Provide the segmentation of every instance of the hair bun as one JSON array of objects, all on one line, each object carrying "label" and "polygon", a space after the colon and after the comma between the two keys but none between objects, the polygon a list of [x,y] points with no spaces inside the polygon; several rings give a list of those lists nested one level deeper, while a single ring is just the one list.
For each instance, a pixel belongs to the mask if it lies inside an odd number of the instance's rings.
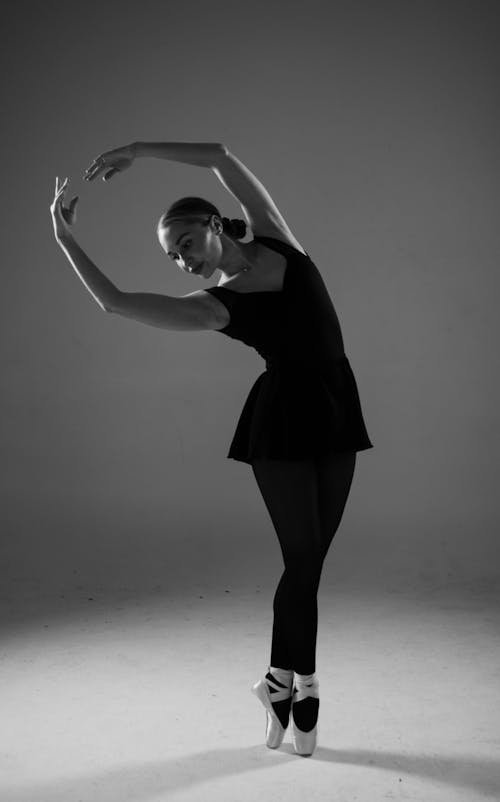
[{"label": "hair bun", "polygon": [[234,239],[243,239],[246,234],[247,226],[246,221],[236,218],[230,219],[226,217],[222,217],[223,228],[225,233],[229,236]]}]

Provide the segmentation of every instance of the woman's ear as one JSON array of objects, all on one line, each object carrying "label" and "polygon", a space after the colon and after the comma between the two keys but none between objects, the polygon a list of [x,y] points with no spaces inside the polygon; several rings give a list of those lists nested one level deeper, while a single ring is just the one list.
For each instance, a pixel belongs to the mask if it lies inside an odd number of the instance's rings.
[{"label": "woman's ear", "polygon": [[221,234],[223,230],[222,220],[220,216],[213,214],[210,220],[210,225],[215,234]]}]

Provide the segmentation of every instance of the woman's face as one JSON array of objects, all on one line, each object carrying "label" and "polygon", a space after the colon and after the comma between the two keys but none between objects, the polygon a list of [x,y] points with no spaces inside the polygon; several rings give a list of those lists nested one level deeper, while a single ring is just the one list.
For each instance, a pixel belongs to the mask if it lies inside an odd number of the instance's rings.
[{"label": "woman's face", "polygon": [[220,260],[222,249],[219,237],[215,235],[211,225],[204,226],[197,222],[174,221],[158,233],[160,243],[170,259],[176,263],[183,272],[209,277],[215,270]]}]

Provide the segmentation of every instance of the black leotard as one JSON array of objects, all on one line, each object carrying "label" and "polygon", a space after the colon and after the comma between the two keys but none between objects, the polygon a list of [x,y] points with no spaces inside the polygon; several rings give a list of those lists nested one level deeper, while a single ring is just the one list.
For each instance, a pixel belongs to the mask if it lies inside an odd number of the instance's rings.
[{"label": "black leotard", "polygon": [[281,240],[266,236],[254,236],[255,240],[262,241],[265,246],[286,256],[287,266],[281,291],[238,292],[225,287],[212,287],[206,290],[216,296],[227,308],[230,314],[230,323],[218,331],[255,349],[266,360],[266,369],[253,384],[242,410],[227,457],[251,464],[253,458],[284,459],[303,459],[334,452],[366,450],[373,447],[365,426],[356,381],[345,352],[340,324],[333,304],[320,272],[309,256]]}]

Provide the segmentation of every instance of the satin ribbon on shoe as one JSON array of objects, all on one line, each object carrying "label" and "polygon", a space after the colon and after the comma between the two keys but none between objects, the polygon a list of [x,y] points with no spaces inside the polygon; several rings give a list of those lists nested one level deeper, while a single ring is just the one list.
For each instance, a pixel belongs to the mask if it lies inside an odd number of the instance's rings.
[{"label": "satin ribbon on shoe", "polygon": [[266,709],[267,716],[266,731],[266,745],[271,748],[276,748],[281,745],[286,730],[288,726],[290,710],[292,699],[292,688],[285,686],[274,678],[269,671],[264,678],[260,680],[252,687],[252,691],[262,703]]},{"label": "satin ribbon on shoe", "polygon": [[292,698],[292,738],[296,753],[303,756],[310,756],[313,752],[317,743],[319,704],[319,683],[316,677],[309,686],[299,682],[298,686],[294,683]]}]

